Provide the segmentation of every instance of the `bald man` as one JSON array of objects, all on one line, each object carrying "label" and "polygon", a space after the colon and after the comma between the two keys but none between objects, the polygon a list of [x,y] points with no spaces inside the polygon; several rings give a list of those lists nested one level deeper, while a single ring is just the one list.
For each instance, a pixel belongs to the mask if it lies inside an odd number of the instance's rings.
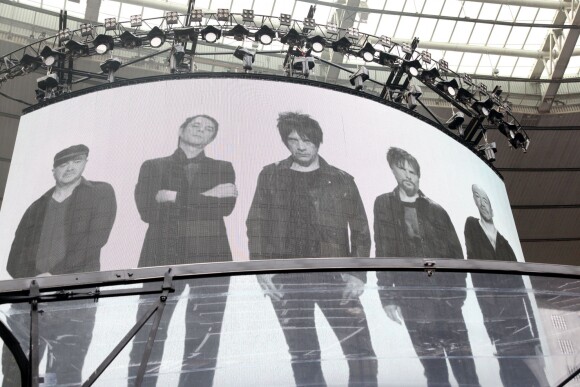
[{"label": "bald man", "polygon": [[[521,276],[511,275],[471,273],[471,276],[488,334],[495,347],[502,382],[504,386],[538,386],[549,385],[544,372],[544,365],[538,333],[530,302]],[[493,221],[494,213],[489,197],[482,188],[474,184],[472,188],[474,201],[481,218],[468,217],[465,226],[465,234],[467,259],[476,259],[510,261],[517,261],[514,252],[506,239],[498,232]],[[498,289],[500,293],[484,289]]]}]

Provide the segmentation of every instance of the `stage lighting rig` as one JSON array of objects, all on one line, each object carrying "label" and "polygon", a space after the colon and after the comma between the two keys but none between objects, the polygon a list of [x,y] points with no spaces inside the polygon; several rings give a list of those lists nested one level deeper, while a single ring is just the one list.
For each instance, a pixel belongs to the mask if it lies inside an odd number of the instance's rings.
[{"label": "stage lighting rig", "polygon": [[96,52],[101,55],[106,53],[114,48],[114,40],[113,36],[101,34],[96,36],[92,43],[94,47]]},{"label": "stage lighting rig", "polygon": [[155,48],[159,47],[165,43],[166,37],[166,36],[165,32],[160,29],[159,27],[155,26],[148,32],[147,37],[151,46]]},{"label": "stage lighting rig", "polygon": [[351,45],[352,45],[350,41],[345,37],[343,37],[340,39],[332,43],[332,49],[336,52],[338,52],[342,54],[347,54]]},{"label": "stage lighting rig", "polygon": [[289,27],[291,24],[291,17],[293,17],[289,14],[286,14],[282,13],[279,18],[280,22],[280,25],[283,26]]},{"label": "stage lighting rig", "polygon": [[130,16],[130,26],[133,28],[137,28],[142,26],[142,15],[138,14],[140,15],[134,15]]},{"label": "stage lighting rig", "polygon": [[402,65],[404,72],[413,77],[417,77],[419,73],[419,70],[422,69],[421,63],[417,60],[407,61],[409,60],[404,60]]},{"label": "stage lighting rig", "polygon": [[256,51],[246,48],[242,46],[238,46],[233,55],[237,58],[243,61],[243,69],[247,72],[252,70],[252,63],[253,63],[255,59]]},{"label": "stage lighting rig", "polygon": [[40,51],[40,55],[43,59],[43,62],[45,66],[50,67],[55,63],[58,58],[62,58],[66,55],[64,53],[52,49],[48,46],[45,46],[41,52]]},{"label": "stage lighting rig", "polygon": [[458,130],[461,137],[463,137],[463,127],[462,125],[465,119],[465,116],[463,112],[459,111],[453,114],[446,122],[448,128],[452,130]]},{"label": "stage lighting rig", "polygon": [[19,62],[23,67],[23,69],[25,73],[29,73],[34,71],[40,67],[43,63],[43,58],[40,56],[32,56],[28,54],[24,54],[22,58],[21,58]]},{"label": "stage lighting rig", "polygon": [[280,37],[280,42],[284,44],[288,44],[290,46],[296,46],[300,47],[302,46],[303,36],[299,33],[293,28],[291,28],[284,36]]},{"label": "stage lighting rig", "polygon": [[50,73],[45,76],[41,77],[37,79],[37,85],[38,89],[36,91],[36,97],[39,101],[53,98],[56,96],[59,83],[59,79],[56,73]]},{"label": "stage lighting rig", "polygon": [[468,90],[464,88],[459,88],[457,91],[456,100],[467,105],[468,104],[474,99],[474,95]]},{"label": "stage lighting rig", "polygon": [[436,88],[452,97],[454,97],[458,96],[459,85],[457,81],[454,79],[449,80],[451,81],[441,81],[436,84]]},{"label": "stage lighting rig", "polygon": [[245,37],[249,36],[250,35],[250,31],[243,26],[239,24],[235,25],[231,30],[224,32],[224,36],[227,36],[232,37],[237,41],[244,41]]},{"label": "stage lighting rig", "polygon": [[179,16],[178,12],[172,11],[167,11],[165,15],[165,21],[167,25],[173,25],[178,23],[179,21]]},{"label": "stage lighting rig", "polygon": [[193,9],[191,12],[190,17],[191,15],[190,21],[193,22],[202,22],[203,16],[204,18],[203,10],[201,9]]},{"label": "stage lighting rig", "polygon": [[216,27],[209,25],[208,26],[201,30],[200,32],[202,36],[203,40],[204,40],[209,43],[213,43],[217,41],[221,36],[221,30],[217,29]]},{"label": "stage lighting rig", "polygon": [[334,23],[328,23],[326,26],[326,30],[328,34],[334,35],[338,34],[338,26]]},{"label": "stage lighting rig", "polygon": [[225,22],[229,21],[230,14],[230,10],[228,9],[223,8],[219,8],[217,14],[217,20],[220,21],[225,21]]},{"label": "stage lighting rig", "polygon": [[379,43],[385,47],[390,49],[393,45],[391,38],[383,35],[379,39]]},{"label": "stage lighting rig", "polygon": [[498,126],[498,130],[507,138],[510,145],[512,147],[515,149],[522,149],[526,153],[529,146],[530,140],[529,138],[523,129],[513,123],[509,123],[502,121]]},{"label": "stage lighting rig", "polygon": [[367,80],[369,79],[369,73],[368,69],[364,66],[360,66],[353,74],[349,76],[349,80],[352,86],[354,86],[355,90],[359,90],[359,91],[363,89],[363,83]]},{"label": "stage lighting rig", "polygon": [[427,83],[434,83],[434,81],[438,78],[440,78],[440,74],[436,67],[434,67],[428,70],[423,70],[420,75],[420,79],[424,82]]},{"label": "stage lighting rig", "polygon": [[111,58],[104,61],[104,62],[100,64],[100,67],[103,72],[103,73],[108,74],[108,81],[109,83],[113,83],[115,78],[115,73],[121,66],[122,62],[117,58]]},{"label": "stage lighting rig", "polygon": [[472,104],[472,108],[480,115],[488,117],[493,106],[493,101],[490,99],[488,99],[484,101],[477,101]]},{"label": "stage lighting rig", "polygon": [[375,48],[369,43],[367,42],[363,48],[357,52],[357,56],[361,57],[365,62],[371,62],[374,60],[374,56],[376,52]]},{"label": "stage lighting rig", "polygon": [[262,45],[267,45],[271,44],[276,35],[274,31],[269,27],[266,25],[262,25],[262,27],[255,32],[254,36],[257,42],[258,40]]},{"label": "stage lighting rig", "polygon": [[255,17],[254,10],[248,9],[243,9],[242,14],[243,22],[247,22],[250,23],[254,21],[254,15]]},{"label": "stage lighting rig", "polygon": [[93,26],[89,23],[83,23],[85,24],[80,24],[80,31],[81,37],[85,37],[92,36],[93,28]]},{"label": "stage lighting rig", "polygon": [[197,31],[196,27],[193,27],[189,27],[174,28],[173,30],[174,38],[174,42],[182,43],[186,43],[188,41],[197,41],[198,32]]},{"label": "stage lighting rig", "polygon": [[60,42],[65,42],[71,39],[71,34],[70,29],[66,28],[65,29],[59,30],[57,35]]},{"label": "stage lighting rig", "polygon": [[494,125],[497,125],[503,122],[504,114],[495,109],[491,109],[487,118],[490,123]]},{"label": "stage lighting rig", "polygon": [[327,45],[328,44],[324,38],[321,36],[317,35],[307,40],[306,47],[317,53],[318,53],[322,52]]},{"label": "stage lighting rig", "polygon": [[106,18],[104,23],[105,31],[108,31],[115,30],[117,26],[117,23],[116,18]]},{"label": "stage lighting rig", "polygon": [[65,45],[65,48],[74,56],[80,56],[89,55],[89,48],[87,44],[78,42],[73,40],[69,40]]},{"label": "stage lighting rig", "polygon": [[497,151],[496,142],[488,143],[486,138],[484,144],[478,146],[477,149],[488,161],[492,162],[496,160],[495,155]]},{"label": "stage lighting rig", "polygon": [[392,67],[394,67],[396,63],[400,59],[398,56],[381,51],[379,51],[379,56],[377,62],[382,65]]},{"label": "stage lighting rig", "polygon": [[119,37],[121,44],[122,47],[130,49],[138,47],[142,45],[142,43],[141,39],[132,33],[128,31],[124,31]]}]

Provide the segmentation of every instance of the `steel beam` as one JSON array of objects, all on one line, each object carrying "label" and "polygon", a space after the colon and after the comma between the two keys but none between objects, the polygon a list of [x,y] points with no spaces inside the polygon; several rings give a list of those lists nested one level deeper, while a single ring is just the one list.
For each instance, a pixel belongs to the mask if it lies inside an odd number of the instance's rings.
[{"label": "steel beam", "polygon": [[566,6],[566,4],[571,4],[571,1],[559,0],[466,0],[470,2],[483,3],[488,3],[495,4],[516,6],[541,8],[548,9],[563,10]]}]

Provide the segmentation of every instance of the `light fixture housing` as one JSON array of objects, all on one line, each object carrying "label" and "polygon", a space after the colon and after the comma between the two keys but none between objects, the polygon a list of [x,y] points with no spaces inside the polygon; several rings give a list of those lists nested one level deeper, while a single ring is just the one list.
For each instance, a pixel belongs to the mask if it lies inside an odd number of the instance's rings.
[{"label": "light fixture housing", "polygon": [[142,15],[138,14],[140,15],[134,15],[130,16],[130,24],[132,28],[142,27]]},{"label": "light fixture housing", "polygon": [[78,56],[88,55],[89,53],[89,48],[87,44],[78,42],[73,40],[69,40],[65,45],[66,49],[73,55]]},{"label": "light fixture housing", "polygon": [[117,26],[117,23],[116,18],[106,18],[104,23],[105,31],[115,30]]},{"label": "light fixture housing", "polygon": [[220,21],[229,21],[230,14],[230,10],[225,8],[219,8],[217,14],[217,20]]},{"label": "light fixture housing", "polygon": [[317,53],[319,53],[323,51],[327,45],[328,44],[326,40],[321,36],[317,35],[307,40],[306,47]]},{"label": "light fixture housing", "polygon": [[173,31],[174,37],[174,41],[177,42],[184,43],[188,41],[196,41],[198,35],[197,28],[192,26],[188,26],[190,27],[186,27],[174,28]]},{"label": "light fixture housing", "polygon": [[224,36],[232,37],[237,41],[242,41],[246,38],[245,37],[250,35],[250,31],[248,29],[243,26],[239,24],[238,24],[228,31],[224,32]]},{"label": "light fixture housing", "polygon": [[50,67],[56,62],[58,58],[61,58],[65,56],[65,54],[59,51],[54,50],[48,46],[45,46],[41,52],[40,51],[40,56],[43,58],[43,62],[45,66]]},{"label": "light fixture housing", "polygon": [[114,46],[114,39],[113,37],[109,35],[102,34],[96,36],[92,43],[95,48],[95,51],[99,54],[104,54],[111,50],[113,50]]},{"label": "light fixture housing", "polygon": [[403,68],[406,73],[411,76],[416,77],[418,76],[419,72],[419,71],[422,67],[420,62],[417,60],[408,61],[404,60],[403,63]]},{"label": "light fixture housing", "polygon": [[141,39],[132,33],[128,31],[124,31],[120,36],[119,38],[121,42],[121,46],[129,49],[141,46],[143,44],[142,43]]},{"label": "light fixture housing", "polygon": [[200,32],[203,40],[209,43],[213,43],[217,41],[220,38],[222,33],[221,30],[211,25],[206,26],[208,27],[203,28]]},{"label": "light fixture housing", "polygon": [[274,31],[269,27],[265,25],[261,25],[263,26],[255,32],[254,36],[257,42],[258,40],[262,45],[267,45],[271,44],[276,35]]},{"label": "light fixture housing", "polygon": [[164,43],[166,39],[166,35],[164,31],[159,28],[160,27],[155,26],[148,32],[147,37],[151,46],[155,48],[160,47]]},{"label": "light fixture housing", "polygon": [[451,81],[441,81],[436,84],[437,89],[438,89],[452,97],[456,97],[458,94],[459,87],[458,82],[454,79],[449,80]]},{"label": "light fixture housing", "polygon": [[251,71],[252,69],[252,63],[254,62],[256,53],[254,50],[251,50],[242,46],[238,46],[235,51],[233,55],[237,58],[243,61],[243,69],[246,71]]},{"label": "light fixture housing", "polygon": [[363,88],[363,83],[367,80],[369,79],[369,73],[368,69],[364,66],[360,66],[353,74],[349,76],[349,80],[352,86],[354,86],[355,90],[362,90]]},{"label": "light fixture housing", "polygon": [[360,50],[358,51],[357,56],[361,57],[365,62],[371,62],[374,60],[374,56],[376,52],[376,50],[371,44],[367,42],[364,47]]},{"label": "light fixture housing", "polygon": [[351,43],[345,36],[337,41],[332,43],[332,49],[336,52],[338,52],[344,54],[348,53],[348,51],[351,45]]},{"label": "light fixture housing", "polygon": [[302,46],[303,36],[297,32],[294,28],[291,28],[285,35],[280,38],[281,43],[290,45],[291,46]]}]

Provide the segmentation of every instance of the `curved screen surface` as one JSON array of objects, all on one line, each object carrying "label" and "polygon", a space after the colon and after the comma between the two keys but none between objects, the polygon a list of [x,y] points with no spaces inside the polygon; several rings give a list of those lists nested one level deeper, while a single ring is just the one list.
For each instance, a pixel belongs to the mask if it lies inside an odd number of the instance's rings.
[{"label": "curved screen surface", "polygon": [[[57,103],[22,116],[0,218],[0,278],[20,277],[170,264],[294,256],[395,256],[392,250],[379,246],[411,238],[415,246],[403,256],[445,257],[427,239],[457,239],[456,258],[465,257],[470,247],[473,259],[484,253],[480,210],[490,212],[500,240],[510,245],[518,261],[524,261],[504,184],[494,171],[471,151],[446,134],[415,117],[367,98],[303,84],[232,78],[158,81],[99,91]],[[283,141],[277,127],[278,118],[286,111],[306,115],[319,124],[323,137],[317,149],[313,131],[296,133],[298,137]],[[410,167],[413,178],[400,177],[399,185],[421,189],[416,194],[427,203],[429,214],[393,199],[398,185],[395,170]],[[55,181],[75,178],[75,171],[61,170],[86,152],[80,143],[89,149],[81,183],[72,194],[55,195]],[[185,152],[177,151],[180,139],[204,145],[205,158],[188,162]],[[180,127],[188,117],[205,115],[216,119],[188,123],[193,134],[195,124],[209,127],[209,139],[203,131],[189,139]],[[401,148],[416,160],[415,165],[405,158],[391,168],[386,157],[389,148]],[[319,153],[319,175],[291,173],[309,163],[310,152]],[[472,185],[488,203],[486,211],[476,206]]]}]

